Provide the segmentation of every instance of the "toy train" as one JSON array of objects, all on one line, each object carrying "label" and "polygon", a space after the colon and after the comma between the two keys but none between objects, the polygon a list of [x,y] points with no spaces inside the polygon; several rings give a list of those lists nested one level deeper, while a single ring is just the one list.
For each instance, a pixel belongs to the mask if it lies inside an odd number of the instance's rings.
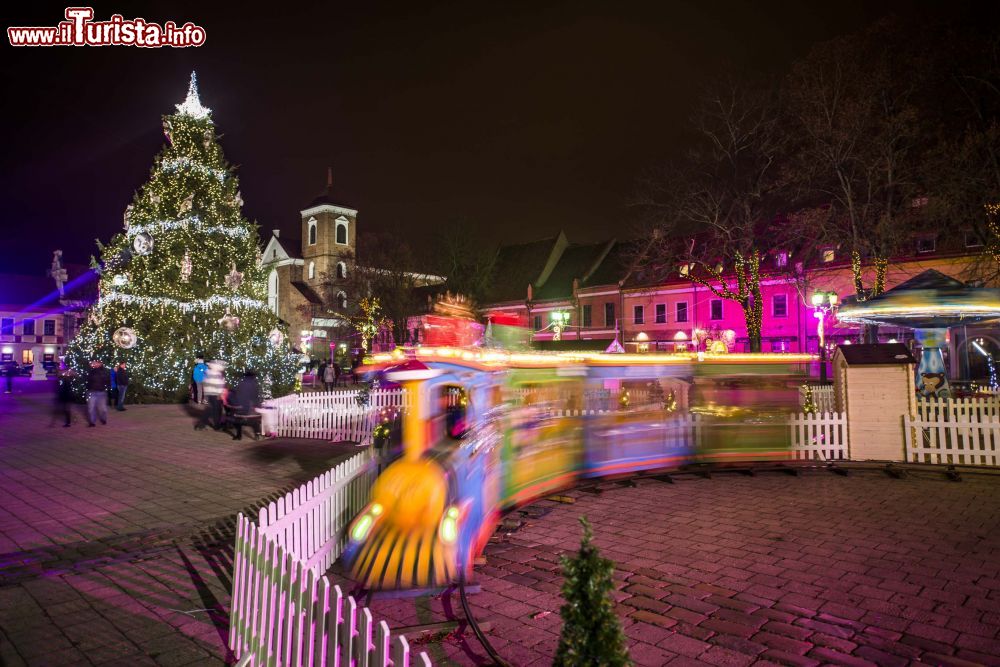
[{"label": "toy train", "polygon": [[[401,455],[384,469],[373,486],[370,504],[351,523],[345,559],[355,580],[366,589],[439,588],[455,582],[461,569],[467,572],[493,532],[503,512],[572,485],[582,478],[629,474],[645,470],[675,468],[689,463],[782,458],[789,448],[782,412],[789,412],[771,398],[744,408],[720,407],[714,391],[740,378],[776,377],[779,390],[784,379],[797,374],[811,358],[805,355],[729,355],[718,359],[672,355],[602,355],[586,356],[490,353],[466,350],[417,348],[407,354],[378,355],[370,368],[405,386],[408,405],[403,414]],[[742,404],[751,394],[770,395],[737,388]],[[698,377],[712,377],[710,388],[702,392]],[[700,392],[704,394],[693,408],[688,402]]]}]

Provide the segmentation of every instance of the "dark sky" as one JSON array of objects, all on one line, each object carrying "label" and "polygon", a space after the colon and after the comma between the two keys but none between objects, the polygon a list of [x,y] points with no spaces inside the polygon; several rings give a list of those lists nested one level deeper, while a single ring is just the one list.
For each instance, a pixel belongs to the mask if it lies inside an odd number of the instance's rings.
[{"label": "dark sky", "polygon": [[[95,249],[94,238],[106,239],[121,229],[122,214],[163,142],[159,118],[184,97],[190,71],[197,68],[204,103],[211,108],[228,160],[238,165],[247,218],[298,237],[299,212],[325,185],[326,165],[332,165],[338,201],[359,210],[359,230],[396,230],[424,248],[440,226],[459,219],[482,242],[529,240],[564,230],[576,241],[627,235],[630,221],[626,202],[639,171],[682,151],[683,126],[700,86],[728,66],[780,72],[817,42],[857,29],[889,11],[925,13],[927,4],[844,0],[820,6],[810,2],[488,2],[484,0],[398,3],[329,1],[269,3],[259,11],[244,2],[223,10],[220,3],[96,3],[98,20],[116,13],[160,23],[193,21],[207,29],[207,45],[193,49],[83,48],[11,48],[4,37],[0,173],[0,272],[44,272],[56,247],[64,249],[67,261],[84,262]],[[56,25],[66,5],[34,3],[6,9],[6,25]]]}]

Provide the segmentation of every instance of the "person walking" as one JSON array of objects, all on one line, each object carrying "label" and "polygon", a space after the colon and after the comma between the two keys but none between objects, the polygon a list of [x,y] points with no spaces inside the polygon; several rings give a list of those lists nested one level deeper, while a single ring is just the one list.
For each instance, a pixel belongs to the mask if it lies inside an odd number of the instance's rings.
[{"label": "person walking", "polygon": [[62,414],[64,418],[64,422],[63,427],[70,427],[72,419],[71,411],[74,398],[73,395],[73,383],[78,377],[77,373],[63,362],[57,375],[58,382],[57,387],[57,407],[55,415]]},{"label": "person walking", "polygon": [[200,431],[210,424],[214,430],[219,430],[222,425],[222,395],[226,385],[224,374],[226,363],[219,360],[213,360],[208,363],[206,372],[203,381],[203,390],[208,402],[207,408],[202,412],[202,416],[195,428]]},{"label": "person walking", "polygon": [[129,382],[129,377],[125,362],[120,362],[115,372],[115,376],[118,390],[117,401],[116,407],[118,411],[126,411],[124,405]]},{"label": "person walking", "polygon": [[336,383],[337,375],[335,370],[336,366],[334,363],[328,361],[325,365],[323,373],[323,381],[327,392],[332,391]]},{"label": "person walking", "polygon": [[87,403],[88,427],[95,427],[95,421],[99,418],[102,424],[107,424],[108,391],[111,383],[110,373],[100,360],[94,359],[90,364],[87,379],[88,398]]},{"label": "person walking", "polygon": [[192,373],[192,378],[195,387],[194,394],[194,401],[199,404],[204,403],[205,399],[204,382],[208,367],[203,358],[198,357]]},{"label": "person walking", "polygon": [[252,424],[255,440],[260,438],[261,416],[256,412],[256,408],[261,405],[260,396],[260,388],[254,371],[248,369],[233,391],[228,395],[228,402],[233,411],[232,417],[235,428],[234,440],[242,440],[243,426],[248,423]]},{"label": "person walking", "polygon": [[6,383],[5,394],[12,394],[13,379],[17,367],[15,362],[12,360],[5,363],[3,369]]}]

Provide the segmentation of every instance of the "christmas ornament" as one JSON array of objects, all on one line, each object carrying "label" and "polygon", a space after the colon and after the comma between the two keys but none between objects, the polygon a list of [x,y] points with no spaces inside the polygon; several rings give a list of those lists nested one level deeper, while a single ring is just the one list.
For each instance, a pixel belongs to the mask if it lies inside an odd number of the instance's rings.
[{"label": "christmas ornament", "polygon": [[168,142],[172,145],[172,126],[170,120],[163,120],[163,128],[164,134]]},{"label": "christmas ornament", "polygon": [[136,345],[138,338],[136,333],[133,329],[126,327],[121,327],[115,331],[112,337],[115,344],[124,349],[130,349]]},{"label": "christmas ornament", "polygon": [[211,129],[206,129],[203,136],[203,144],[206,151],[210,146],[213,138],[213,133]]},{"label": "christmas ornament", "polygon": [[244,203],[243,199],[241,195],[241,193],[238,189],[234,200],[237,206],[238,207],[242,207]]},{"label": "christmas ornament", "polygon": [[224,327],[228,331],[233,331],[240,325],[240,318],[236,316],[231,315],[228,307],[225,314],[217,322]]},{"label": "christmas ornament", "polygon": [[128,283],[128,279],[126,275],[122,274],[116,274],[112,279],[112,284],[117,287],[123,287]]},{"label": "christmas ornament", "polygon": [[188,282],[192,272],[193,266],[189,251],[185,250],[184,256],[181,262],[180,277],[183,282]]},{"label": "christmas ornament", "polygon": [[180,213],[186,213],[191,211],[193,206],[193,201],[194,195],[193,193],[186,197],[182,202],[179,209]]},{"label": "christmas ornament", "polygon": [[151,203],[155,205],[158,205],[161,199],[159,195],[154,193],[155,194],[151,194],[149,198]]},{"label": "christmas ornament", "polygon": [[238,271],[237,271],[235,263],[233,261],[231,271],[227,275],[225,281],[226,286],[234,291],[239,288],[243,281],[243,273]]},{"label": "christmas ornament", "polygon": [[268,336],[270,343],[275,347],[280,347],[284,340],[284,335],[279,329],[275,328],[271,330]]},{"label": "christmas ornament", "polygon": [[128,230],[130,226],[130,217],[133,210],[133,205],[130,204],[126,207],[124,215],[124,229]]},{"label": "christmas ornament", "polygon": [[88,319],[90,323],[96,326],[100,326],[104,318],[95,309],[90,312]]},{"label": "christmas ornament", "polygon": [[147,255],[151,253],[154,245],[153,237],[148,232],[143,232],[135,236],[133,243],[133,249],[140,255]]},{"label": "christmas ornament", "polygon": [[259,270],[263,265],[263,255],[261,250],[258,246],[256,253],[256,266]]}]

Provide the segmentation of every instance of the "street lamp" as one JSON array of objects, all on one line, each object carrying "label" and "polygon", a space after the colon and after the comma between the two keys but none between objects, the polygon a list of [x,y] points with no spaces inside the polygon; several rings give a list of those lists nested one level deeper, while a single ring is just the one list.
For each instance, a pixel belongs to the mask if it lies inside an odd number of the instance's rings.
[{"label": "street lamp", "polygon": [[561,333],[563,329],[569,322],[570,316],[568,312],[560,311],[555,311],[551,313],[553,325],[552,326],[553,333],[552,340],[555,341],[561,340]]},{"label": "street lamp", "polygon": [[817,329],[820,351],[820,382],[824,383],[827,382],[827,352],[825,344],[825,319],[828,313],[837,307],[838,300],[838,295],[832,291],[816,291],[811,298],[811,302],[815,310],[813,315],[818,319]]}]

